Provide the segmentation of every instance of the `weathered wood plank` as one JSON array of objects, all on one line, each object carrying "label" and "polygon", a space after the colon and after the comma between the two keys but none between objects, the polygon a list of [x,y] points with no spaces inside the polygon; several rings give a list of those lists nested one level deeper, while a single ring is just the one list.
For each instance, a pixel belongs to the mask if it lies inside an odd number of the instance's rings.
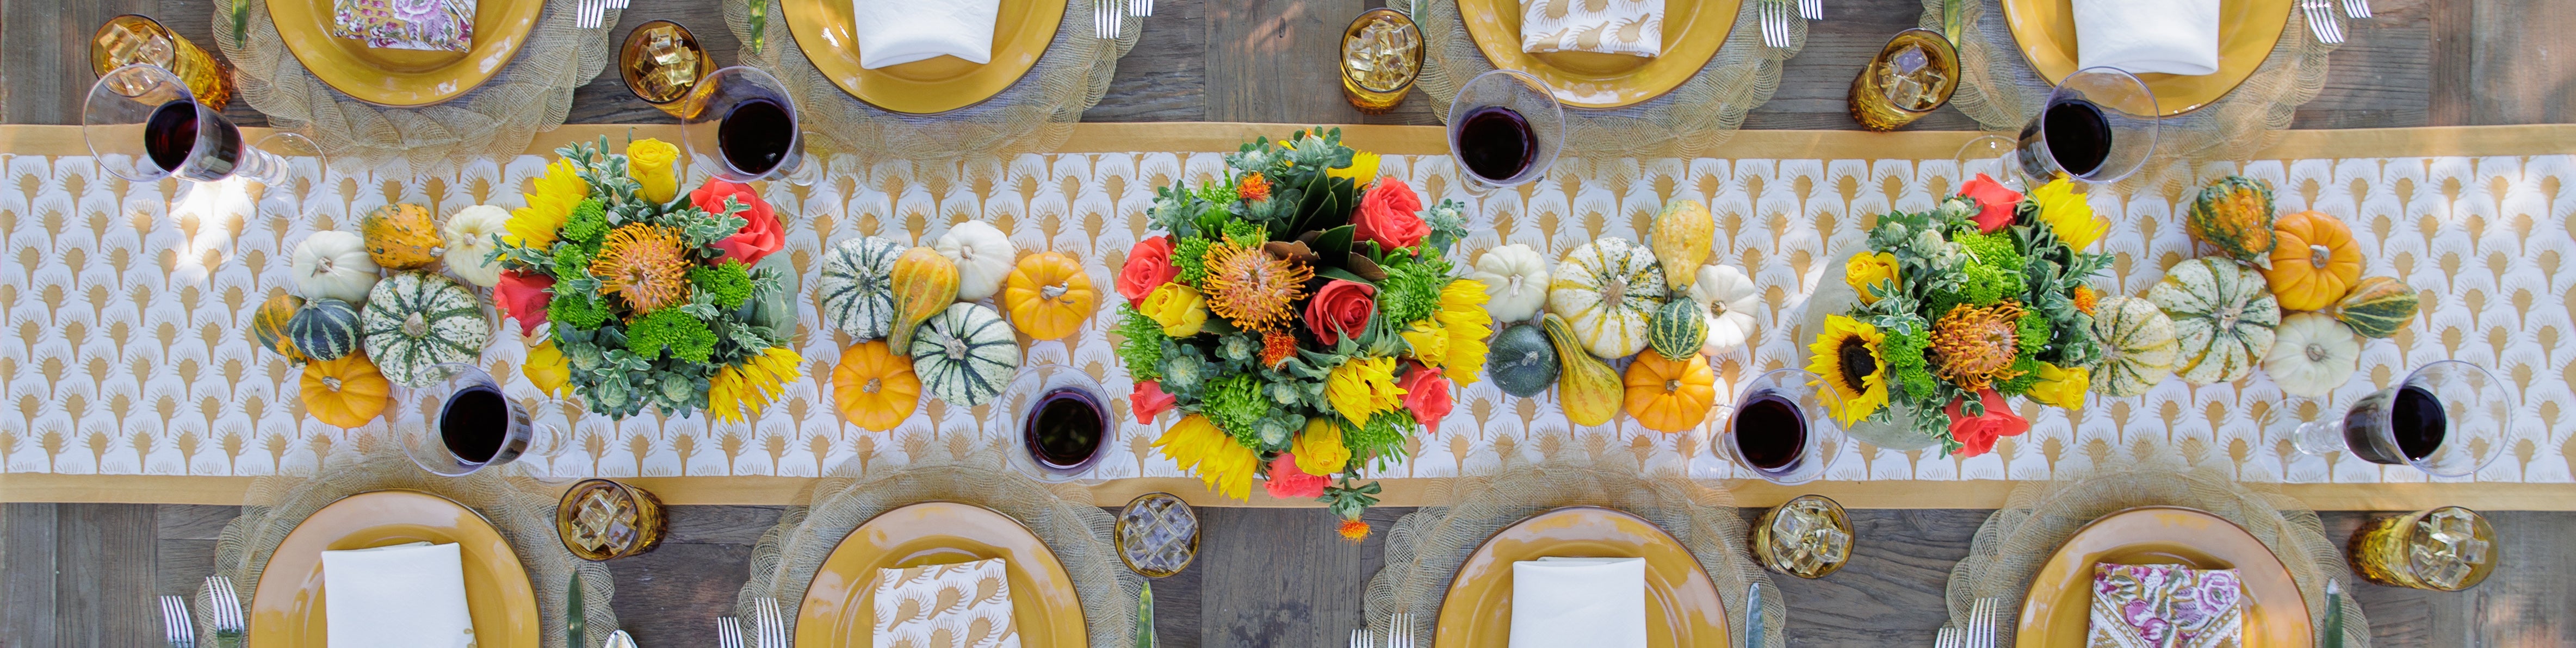
[{"label": "weathered wood plank", "polygon": [[1199,121],[1208,120],[1207,101],[1210,70],[1205,66],[1211,28],[1205,0],[1157,0],[1155,15],[1142,19],[1142,33],[1136,45],[1120,60],[1104,99],[1083,114],[1082,121],[1119,122]]},{"label": "weathered wood plank", "polygon": [[1334,53],[1342,31],[1365,6],[1362,0],[1234,0],[1208,3],[1206,118],[1212,121],[1277,122],[1330,124],[1358,122],[1359,114],[1341,97]]},{"label": "weathered wood plank", "polygon": [[70,646],[140,646],[162,642],[161,621],[155,596],[159,594],[157,531],[153,504],[92,504],[58,507],[56,558],[56,601],[53,620],[58,641]]},{"label": "weathered wood plank", "polygon": [[2569,94],[2576,91],[2576,28],[2576,3],[2553,1],[2508,2],[2491,0],[2475,3],[2473,19],[2468,28],[2471,78],[2478,91],[2463,96],[2471,102],[2470,117],[2474,124],[2555,123],[2576,119],[2576,105],[2571,104]]},{"label": "weathered wood plank", "polygon": [[56,646],[57,570],[57,535],[60,510],[74,505],[20,503],[0,505],[0,648],[35,648]]}]

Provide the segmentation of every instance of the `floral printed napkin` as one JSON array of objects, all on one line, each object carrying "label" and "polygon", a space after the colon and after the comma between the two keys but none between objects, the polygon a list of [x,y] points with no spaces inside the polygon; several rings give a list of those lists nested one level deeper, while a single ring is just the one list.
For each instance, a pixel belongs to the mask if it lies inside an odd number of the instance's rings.
[{"label": "floral printed napkin", "polygon": [[2178,565],[2131,565],[2097,564],[2090,616],[2087,648],[2240,648],[2243,600],[2238,577],[2234,569],[2198,570]]},{"label": "floral printed napkin", "polygon": [[478,0],[334,0],[332,37],[362,40],[370,48],[465,52],[470,47]]},{"label": "floral printed napkin", "polygon": [[878,570],[873,607],[873,647],[881,648],[1015,648],[1019,646],[1005,560],[996,558],[971,562]]}]

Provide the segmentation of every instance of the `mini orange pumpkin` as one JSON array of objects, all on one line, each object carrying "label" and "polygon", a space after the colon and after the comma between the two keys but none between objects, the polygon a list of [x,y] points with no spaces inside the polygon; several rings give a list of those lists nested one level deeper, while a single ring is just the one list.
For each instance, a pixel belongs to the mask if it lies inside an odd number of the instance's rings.
[{"label": "mini orange pumpkin", "polygon": [[1059,339],[1077,332],[1099,306],[1099,295],[1077,259],[1059,252],[1047,251],[1021,257],[1013,271],[1006,277],[1001,299],[1015,327],[1035,339],[1044,340]]},{"label": "mini orange pumpkin", "polygon": [[1680,360],[1665,358],[1659,354],[1641,353],[1636,356],[1624,373],[1625,395],[1625,411],[1647,428],[1668,433],[1692,429],[1704,423],[1716,399],[1715,376],[1704,355],[1693,353]]},{"label": "mini orange pumpkin", "polygon": [[2352,233],[2343,222],[2327,214],[2309,211],[2280,215],[2275,226],[2276,246],[2270,254],[2271,267],[2263,271],[2269,288],[2282,309],[2304,311],[2325,308],[2347,293],[2360,277],[2365,261]]},{"label": "mini orange pumpkin", "polygon": [[889,431],[912,414],[919,405],[921,385],[913,370],[909,356],[890,352],[890,346],[884,340],[872,340],[846,348],[833,374],[833,397],[845,420],[871,431]]},{"label": "mini orange pumpkin", "polygon": [[305,365],[300,383],[301,400],[306,411],[323,423],[343,428],[356,428],[379,416],[387,406],[390,384],[364,355],[352,353],[333,360],[311,362]]}]

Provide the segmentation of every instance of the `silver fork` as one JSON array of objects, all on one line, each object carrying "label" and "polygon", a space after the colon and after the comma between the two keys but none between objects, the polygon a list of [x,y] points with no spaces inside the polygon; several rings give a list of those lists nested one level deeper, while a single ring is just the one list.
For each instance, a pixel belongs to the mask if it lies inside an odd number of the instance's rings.
[{"label": "silver fork", "polygon": [[210,600],[208,604],[213,623],[216,645],[221,648],[233,648],[243,645],[247,630],[240,598],[231,580],[227,576],[209,576],[205,582]]},{"label": "silver fork", "polygon": [[1965,648],[1960,628],[1953,626],[1946,626],[1939,628],[1936,637],[1935,648]]},{"label": "silver fork", "polygon": [[1822,0],[1798,0],[1798,6],[1800,17],[1809,21],[1823,20]]},{"label": "silver fork", "polygon": [[1353,630],[1349,644],[1350,648],[1375,648],[1374,635],[1372,630],[1365,628]]},{"label": "silver fork", "polygon": [[158,599],[162,614],[166,643],[173,648],[194,648],[196,640],[193,618],[190,614],[183,598],[175,595],[160,595]]},{"label": "silver fork", "polygon": [[2374,17],[2368,0],[2344,0],[2343,4],[2346,14],[2355,19],[2364,19]]},{"label": "silver fork", "polygon": [[1126,7],[1126,0],[1094,0],[1095,20],[1095,30],[1097,38],[1108,39],[1118,38],[1123,29],[1123,20],[1128,11]]},{"label": "silver fork", "polygon": [[2329,0],[2300,0],[2300,6],[2311,28],[2312,33],[2322,42],[2329,44],[2341,44],[2344,40],[2344,35],[2340,25],[2334,18]]},{"label": "silver fork", "polygon": [[1415,648],[1414,617],[1409,613],[1395,613],[1392,618],[1388,648]]},{"label": "silver fork", "polygon": [[761,597],[755,601],[755,627],[757,648],[790,648],[781,611],[777,598]]},{"label": "silver fork", "polygon": [[1755,0],[1763,39],[1766,46],[1774,48],[1789,48],[1788,28],[1784,0]]},{"label": "silver fork", "polygon": [[2002,614],[1999,599],[1988,597],[1977,600],[1971,615],[1971,625],[1967,633],[1967,642],[1970,648],[1997,648],[1998,628]]},{"label": "silver fork", "polygon": [[738,617],[730,616],[720,616],[716,621],[719,648],[746,648],[743,642],[743,637]]}]

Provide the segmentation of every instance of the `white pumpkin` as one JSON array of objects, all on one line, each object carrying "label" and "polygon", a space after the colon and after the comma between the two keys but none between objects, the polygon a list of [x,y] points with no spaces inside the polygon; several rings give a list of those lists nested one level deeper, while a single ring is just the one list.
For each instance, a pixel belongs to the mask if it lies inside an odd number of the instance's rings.
[{"label": "white pumpkin", "polygon": [[1486,308],[1494,317],[1505,322],[1519,322],[1535,318],[1547,302],[1551,277],[1547,261],[1539,252],[1524,244],[1508,244],[1487,250],[1476,260],[1473,271],[1467,277],[1482,283],[1488,296]]},{"label": "white pumpkin", "polygon": [[1548,311],[1566,319],[1573,332],[1591,354],[1606,360],[1635,354],[1647,347],[1651,316],[1668,295],[1665,276],[1651,251],[1622,238],[1602,238],[1573,250],[1555,269],[1550,283]]},{"label": "white pumpkin", "polygon": [[298,244],[291,254],[291,268],[299,294],[309,300],[322,298],[337,299],[354,305],[364,302],[380,276],[380,266],[368,255],[363,239],[355,233],[334,230],[315,232]]},{"label": "white pumpkin", "polygon": [[2297,312],[2286,316],[2275,330],[2275,341],[2263,360],[2262,368],[2287,394],[2305,397],[2323,397],[2348,382],[2357,370],[2363,340],[2347,326],[2330,315],[2317,312]]},{"label": "white pumpkin", "polygon": [[443,260],[449,272],[475,286],[491,287],[496,284],[502,269],[499,263],[487,260],[496,247],[492,236],[506,232],[505,226],[511,215],[506,209],[487,205],[465,207],[449,217],[442,228]]},{"label": "white pumpkin", "polygon": [[1753,280],[1735,267],[1723,264],[1712,264],[1699,267],[1687,294],[1706,312],[1708,334],[1702,348],[1703,353],[1718,354],[1745,345],[1755,325],[1754,313],[1759,306],[1759,293]]},{"label": "white pumpkin", "polygon": [[953,226],[935,240],[932,248],[956,264],[959,276],[957,300],[974,301],[988,298],[995,293],[1015,266],[1017,251],[1004,233],[983,221],[966,221]]}]

